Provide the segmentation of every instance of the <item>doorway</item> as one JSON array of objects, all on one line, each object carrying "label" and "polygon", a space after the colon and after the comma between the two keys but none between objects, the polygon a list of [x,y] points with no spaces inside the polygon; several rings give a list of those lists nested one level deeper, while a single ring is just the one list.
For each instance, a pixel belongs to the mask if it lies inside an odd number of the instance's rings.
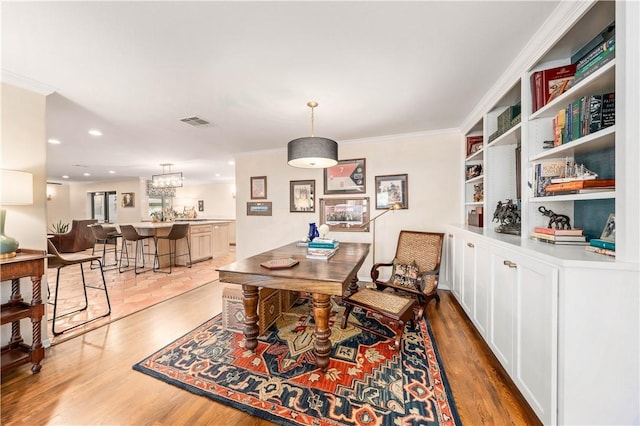
[{"label": "doorway", "polygon": [[106,191],[104,192],[96,192],[90,193],[91,205],[91,218],[96,219],[100,222],[109,223],[117,223],[117,196],[116,191]]}]

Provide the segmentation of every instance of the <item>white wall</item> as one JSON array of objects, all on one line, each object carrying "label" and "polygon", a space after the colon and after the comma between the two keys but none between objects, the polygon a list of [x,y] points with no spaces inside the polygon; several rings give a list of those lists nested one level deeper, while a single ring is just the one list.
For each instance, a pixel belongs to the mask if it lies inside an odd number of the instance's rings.
[{"label": "white wall", "polygon": [[[366,194],[348,194],[354,197],[369,197],[371,217],[375,217],[382,210],[375,210],[375,176],[394,174],[408,174],[409,208],[389,213],[376,221],[376,261],[389,261],[393,259],[398,234],[401,229],[444,232],[445,225],[457,219],[461,208],[459,195],[462,190],[462,177],[459,166],[462,155],[462,136],[453,130],[435,133],[403,135],[339,143],[339,159],[366,158]],[[241,259],[305,237],[310,222],[320,222],[319,198],[340,198],[345,196],[324,195],[323,170],[294,168],[287,165],[286,146],[282,150],[247,153],[236,158],[237,259]],[[316,213],[289,213],[289,181],[294,180],[316,180]],[[273,216],[246,216],[246,205],[250,198],[250,176],[267,176],[267,200],[272,202]],[[347,242],[372,242],[372,232],[332,232],[328,236]],[[368,281],[372,262],[371,253],[359,272],[360,279]]]},{"label": "white wall", "polygon": [[[148,197],[146,194],[146,182],[142,179],[130,179],[128,180],[118,181],[83,183],[72,183],[68,185],[69,189],[69,212],[68,216],[72,219],[91,219],[91,205],[88,194],[93,192],[116,191],[118,203],[116,210],[117,212],[117,219],[113,222],[122,223],[132,223],[151,220],[148,214]],[[122,193],[134,193],[134,207],[122,207],[121,202]]]},{"label": "white wall", "polygon": [[[43,95],[2,83],[1,90],[2,115],[1,120],[1,168],[25,171],[33,173],[33,206],[5,206],[7,212],[5,226],[5,233],[18,240],[21,248],[46,250],[46,145],[45,118],[46,109],[45,96]],[[31,342],[32,329],[30,320],[21,320],[21,330],[26,342]],[[22,295],[26,301],[30,301],[32,295],[30,279],[23,279],[21,285]],[[11,282],[1,282],[1,299],[3,303],[9,298],[11,291]],[[1,345],[7,344],[11,334],[11,325],[7,324],[2,327]],[[43,344],[47,345],[46,316],[42,323]],[[46,304],[46,273],[42,283],[42,298]]]},{"label": "white wall", "polygon": [[[235,194],[235,184],[231,183],[209,183],[211,184],[191,185],[176,189],[176,197],[174,200],[174,209],[181,211],[186,206],[195,206],[198,218],[217,219],[235,219],[236,215]],[[198,200],[204,201],[204,211],[198,211]]]},{"label": "white wall", "polygon": [[68,185],[47,184],[47,195],[52,197],[47,200],[47,228],[50,229],[56,224],[61,221],[64,223],[70,224],[72,219],[70,205],[70,189]]}]

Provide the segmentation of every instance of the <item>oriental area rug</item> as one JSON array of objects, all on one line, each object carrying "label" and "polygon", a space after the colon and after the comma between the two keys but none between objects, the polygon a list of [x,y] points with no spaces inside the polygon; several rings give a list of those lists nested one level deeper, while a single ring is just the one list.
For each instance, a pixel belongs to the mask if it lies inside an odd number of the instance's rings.
[{"label": "oriental area rug", "polygon": [[[339,326],[343,308],[334,303],[330,320],[332,351],[329,364],[325,372],[316,367],[313,346],[314,323],[307,303],[301,303],[293,307],[260,337],[255,353],[244,348],[244,334],[222,328],[222,315],[217,316],[135,365],[134,369],[186,390],[275,423],[285,425],[457,425],[461,424],[428,323],[422,319],[414,328],[406,327],[400,351],[394,350],[392,340],[382,338],[351,325],[342,330]],[[355,309],[350,318],[387,335],[392,335],[388,324],[375,314],[365,314]]]}]

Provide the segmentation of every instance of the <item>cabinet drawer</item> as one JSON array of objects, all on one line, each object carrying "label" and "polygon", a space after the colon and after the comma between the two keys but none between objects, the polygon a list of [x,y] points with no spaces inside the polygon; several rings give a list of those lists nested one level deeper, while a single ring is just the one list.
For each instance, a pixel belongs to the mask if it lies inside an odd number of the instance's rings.
[{"label": "cabinet drawer", "polygon": [[192,234],[211,233],[212,231],[212,226],[210,225],[191,225],[190,229],[190,233]]}]

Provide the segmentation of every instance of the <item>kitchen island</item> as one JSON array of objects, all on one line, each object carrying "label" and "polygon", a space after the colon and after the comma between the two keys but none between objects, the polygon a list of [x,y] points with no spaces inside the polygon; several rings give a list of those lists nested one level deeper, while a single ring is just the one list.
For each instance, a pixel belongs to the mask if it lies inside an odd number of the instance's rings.
[{"label": "kitchen island", "polygon": [[[175,222],[180,223],[189,223],[189,231],[188,238],[191,251],[191,259],[192,263],[206,260],[227,254],[229,250],[229,231],[230,221],[197,219],[195,220],[180,220]],[[139,222],[137,223],[131,223],[141,235],[156,236],[164,236],[168,234],[174,222]],[[187,253],[186,243],[183,239],[177,242],[177,265],[186,265],[188,257],[180,255]],[[168,241],[160,241],[158,248],[159,254],[169,253]],[[168,266],[169,259],[168,256],[162,256],[160,267]],[[144,260],[153,262],[153,258],[149,259]],[[150,252],[154,253],[153,248]]]}]

